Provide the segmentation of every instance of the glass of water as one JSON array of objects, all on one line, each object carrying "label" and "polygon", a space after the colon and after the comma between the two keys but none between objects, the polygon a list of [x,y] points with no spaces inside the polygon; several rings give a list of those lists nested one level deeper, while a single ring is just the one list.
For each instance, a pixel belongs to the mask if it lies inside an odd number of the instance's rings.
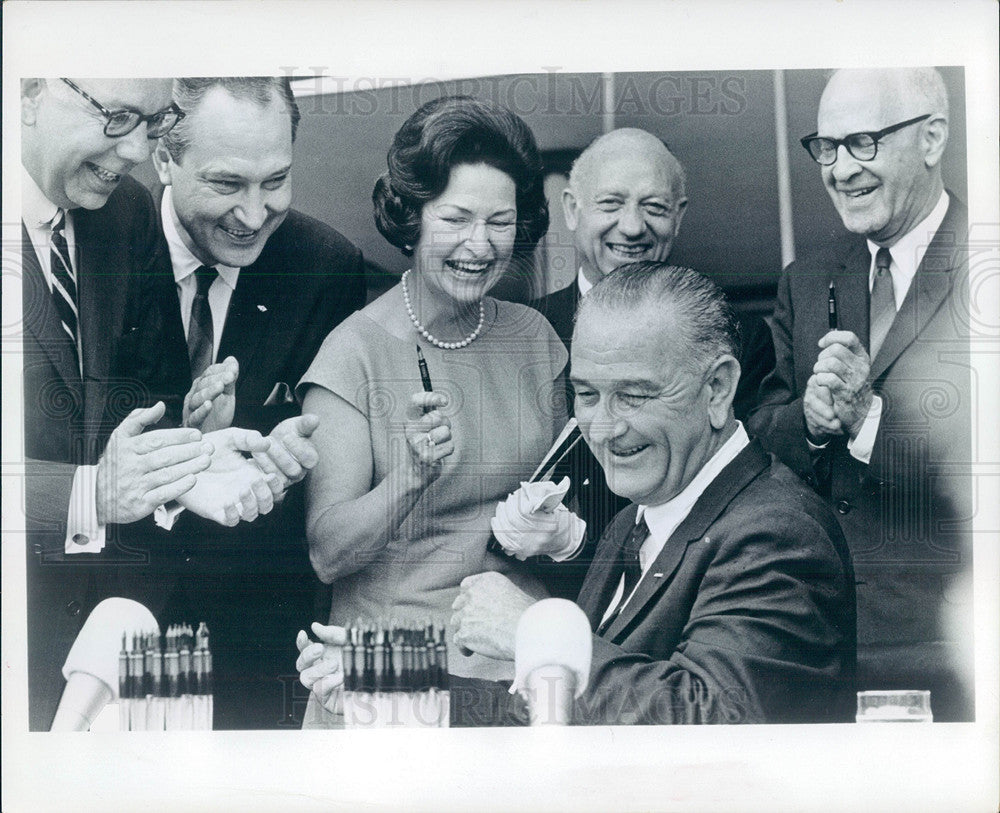
[{"label": "glass of water", "polygon": [[882,691],[861,691],[857,693],[857,704],[856,723],[906,722],[933,722],[930,701],[930,690],[884,690]]}]

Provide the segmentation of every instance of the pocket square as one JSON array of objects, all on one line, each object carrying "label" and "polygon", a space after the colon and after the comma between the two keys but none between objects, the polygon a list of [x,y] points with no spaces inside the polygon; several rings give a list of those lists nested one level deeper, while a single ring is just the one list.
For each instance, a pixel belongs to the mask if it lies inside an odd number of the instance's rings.
[{"label": "pocket square", "polygon": [[271,406],[294,403],[295,399],[290,388],[286,382],[280,381],[276,382],[270,394],[263,404],[265,406]]}]

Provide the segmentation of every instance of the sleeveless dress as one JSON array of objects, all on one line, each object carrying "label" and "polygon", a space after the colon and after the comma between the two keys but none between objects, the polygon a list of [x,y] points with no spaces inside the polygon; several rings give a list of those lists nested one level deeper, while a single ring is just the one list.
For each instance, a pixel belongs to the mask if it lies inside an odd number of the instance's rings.
[{"label": "sleeveless dress", "polygon": [[[397,532],[353,552],[363,563],[359,569],[333,583],[329,623],[350,627],[359,617],[366,622],[448,624],[461,581],[467,576],[486,571],[502,572],[528,594],[541,598],[547,594],[541,584],[518,560],[486,550],[496,504],[528,479],[566,421],[565,400],[560,378],[567,359],[565,348],[545,318],[526,306],[497,300],[497,318],[473,343],[457,350],[442,350],[420,339],[434,391],[447,393],[449,404],[441,410],[450,420],[455,451],[443,461],[442,475],[426,489]],[[372,320],[367,308],[352,315],[330,333],[296,390],[300,401],[310,386],[323,386],[356,408],[368,421],[375,487],[409,454],[403,429],[411,394],[422,390],[415,340],[403,341]],[[454,645],[447,630],[449,671],[457,677],[507,681],[513,678],[513,664],[474,655],[464,657]],[[305,724],[316,723],[323,710],[311,696]]]}]

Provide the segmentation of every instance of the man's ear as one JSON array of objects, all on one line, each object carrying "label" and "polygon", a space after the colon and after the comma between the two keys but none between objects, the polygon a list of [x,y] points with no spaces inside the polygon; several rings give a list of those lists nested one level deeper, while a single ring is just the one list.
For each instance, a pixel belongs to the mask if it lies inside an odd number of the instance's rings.
[{"label": "man's ear", "polygon": [[676,238],[682,220],[687,208],[688,200],[685,196],[676,201],[677,213],[674,223],[674,237]]},{"label": "man's ear", "polygon": [[730,419],[731,410],[741,372],[740,364],[734,356],[728,354],[719,357],[712,365],[706,378],[706,384],[709,388],[709,401],[708,408],[710,421],[713,429],[719,430],[723,428]]},{"label": "man's ear", "polygon": [[39,78],[21,79],[21,121],[23,125],[30,126],[34,125],[37,119],[37,110],[42,95],[46,88],[46,80]]},{"label": "man's ear", "polygon": [[575,232],[579,222],[579,203],[574,193],[569,186],[562,192],[562,201],[564,217],[567,227],[571,232]]},{"label": "man's ear", "polygon": [[929,167],[934,167],[940,163],[948,138],[949,133],[948,120],[942,116],[937,115],[925,122],[922,131],[921,139],[925,154],[925,164]]},{"label": "man's ear", "polygon": [[160,181],[163,186],[171,185],[172,181],[172,168],[174,165],[173,160],[161,140],[157,145],[152,154],[151,159]]}]

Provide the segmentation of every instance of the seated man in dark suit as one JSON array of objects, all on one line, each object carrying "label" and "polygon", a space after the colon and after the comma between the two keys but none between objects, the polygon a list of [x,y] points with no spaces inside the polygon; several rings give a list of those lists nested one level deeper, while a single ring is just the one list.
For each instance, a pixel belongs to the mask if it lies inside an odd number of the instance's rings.
[{"label": "seated man in dark suit", "polygon": [[[571,352],[574,320],[577,307],[595,283],[624,264],[639,261],[667,261],[687,207],[686,178],[683,166],[659,138],[642,129],[626,128],[607,133],[593,141],[574,162],[562,202],[567,225],[573,236],[579,267],[574,283],[530,303],[548,319]],[[586,545],[574,563],[558,569],[546,580],[554,595],[575,598],[595,546],[607,524],[627,503],[606,486],[599,464],[581,442],[556,471],[556,479],[567,474],[573,483],[566,502],[587,524]],[[761,379],[774,366],[769,333],[763,320],[749,321],[752,346],[739,348],[748,359],[734,399],[741,419],[751,406]]]},{"label": "seated man in dark suit", "polygon": [[[269,504],[273,496],[254,465],[240,463],[245,478],[221,478],[209,469],[209,452],[236,454],[216,437],[210,444],[196,429],[151,429],[165,412],[150,391],[150,369],[169,363],[158,347],[156,314],[148,308],[157,265],[155,214],[148,192],[127,174],[149,156],[156,139],[174,127],[181,116],[171,101],[170,79],[81,80],[30,78],[21,83],[22,189],[22,264],[27,558],[29,723],[31,730],[49,729],[63,684],[60,668],[92,604],[115,593],[115,574],[120,567],[146,564],[144,554],[121,546],[120,528],[149,516],[163,501],[181,498],[191,508],[230,524],[257,516],[258,499]],[[229,434],[227,443],[246,445],[251,436]],[[223,493],[225,484],[236,487],[231,499]]]},{"label": "seated man in dark suit", "polygon": [[[968,280],[968,213],[963,203],[943,186],[942,159],[948,140],[948,101],[942,77],[931,67],[889,70],[839,71],[831,78],[820,100],[816,133],[803,139],[846,229],[853,233],[791,264],[780,277],[773,329],[777,367],[761,386],[760,404],[749,423],[765,445],[808,482],[833,506],[854,558],[858,579],[858,689],[930,689],[934,720],[972,720],[972,628],[970,523],[974,512],[973,502]],[[830,299],[836,301],[836,320],[827,315]]]},{"label": "seated man in dark suit", "polygon": [[[578,313],[571,366],[577,413],[585,439],[605,469],[610,487],[633,503],[616,517],[601,541],[578,599],[593,628],[593,657],[588,686],[573,710],[577,723],[806,723],[852,720],[854,708],[855,621],[853,570],[839,525],[822,501],[792,472],[750,440],[730,408],[740,372],[734,354],[733,316],[719,288],[696,272],[659,263],[639,263],[625,267],[597,283]],[[464,580],[451,623],[456,644],[494,658],[513,659],[517,621],[533,600],[500,574],[482,573]],[[491,692],[498,700],[501,723],[524,720],[516,703],[506,706],[507,691],[482,681],[451,695],[454,721],[474,725],[496,721],[467,719],[465,693]],[[318,693],[330,693],[338,666],[302,638],[301,678]],[[338,629],[313,628],[323,640],[335,645]]]},{"label": "seated man in dark suit", "polygon": [[[186,117],[158,146],[152,159],[164,186],[158,220],[167,268],[160,298],[166,324],[162,341],[185,359],[173,383],[174,407],[187,425],[206,429],[237,425],[269,435],[271,451],[254,459],[288,486],[300,480],[315,461],[315,450],[307,439],[316,425],[314,416],[301,415],[291,393],[326,336],[341,320],[365,303],[365,282],[361,253],[336,230],[291,208],[293,146],[300,115],[287,78],[275,77],[180,78],[174,85],[174,99]],[[207,621],[215,657],[215,728],[273,728],[283,723],[300,727],[293,719],[294,635],[303,618],[313,616],[315,591],[320,588],[306,555],[301,491],[293,488],[279,511],[249,527],[227,532],[181,516],[169,534],[177,555],[165,566],[176,584],[166,612],[178,621]]]}]

